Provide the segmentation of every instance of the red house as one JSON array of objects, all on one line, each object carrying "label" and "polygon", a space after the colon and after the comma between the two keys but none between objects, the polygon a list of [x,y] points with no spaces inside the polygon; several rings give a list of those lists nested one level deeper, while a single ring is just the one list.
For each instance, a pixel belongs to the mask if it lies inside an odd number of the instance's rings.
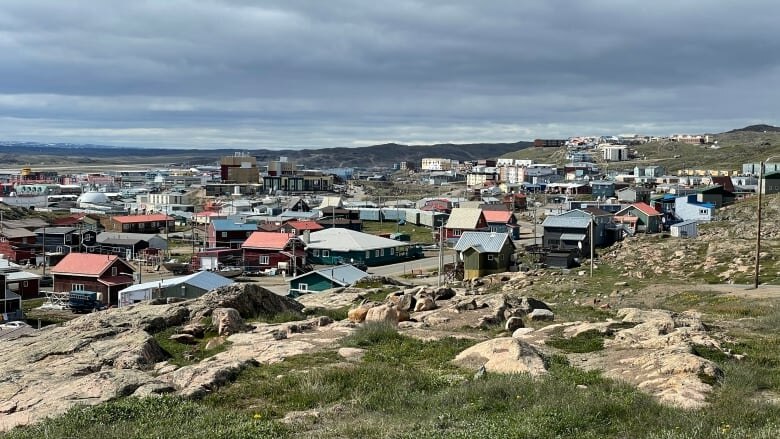
[{"label": "red house", "polygon": [[259,271],[271,268],[281,268],[290,271],[294,265],[297,273],[306,265],[305,243],[293,234],[256,231],[242,245],[245,268],[251,271]]},{"label": "red house", "polygon": [[16,263],[28,263],[35,264],[35,255],[36,233],[23,228],[3,228],[0,232],[0,252],[9,260]]},{"label": "red house", "polygon": [[483,212],[481,208],[453,208],[444,229],[445,235],[445,239],[449,241],[457,241],[465,231],[489,231],[489,227]]},{"label": "red house", "polygon": [[307,221],[298,220],[294,221],[290,221],[285,223],[281,226],[281,231],[285,233],[290,233],[299,236],[303,235],[305,231],[312,232],[318,231],[324,229],[324,227],[315,221]]},{"label": "red house", "polygon": [[134,269],[129,263],[114,255],[107,255],[80,253],[69,253],[55,266],[51,270],[55,292],[86,291],[92,291],[97,292],[101,301],[109,306],[118,304],[118,292],[123,289],[132,285]]},{"label": "red house", "polygon": [[519,228],[517,220],[515,216],[512,212],[503,210],[483,210],[483,214],[491,232],[502,233],[507,233],[513,239],[519,239]]}]

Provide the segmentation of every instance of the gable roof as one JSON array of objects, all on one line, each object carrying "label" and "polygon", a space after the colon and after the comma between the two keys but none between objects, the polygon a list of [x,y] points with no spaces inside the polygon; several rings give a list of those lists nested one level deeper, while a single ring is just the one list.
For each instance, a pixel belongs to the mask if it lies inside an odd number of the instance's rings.
[{"label": "gable roof", "polygon": [[227,219],[220,219],[218,220],[212,220],[211,223],[215,231],[257,231],[257,224],[253,223],[237,223],[233,220]]},{"label": "gable roof", "polygon": [[0,232],[0,236],[4,236],[7,238],[12,239],[16,238],[37,237],[36,233],[23,228],[3,228]]},{"label": "gable roof", "polygon": [[486,221],[492,223],[507,223],[511,220],[512,212],[505,210],[483,210],[482,212],[484,216]]},{"label": "gable roof", "polygon": [[281,250],[285,248],[290,239],[295,238],[294,234],[260,231],[254,231],[242,245],[242,248],[267,249],[272,249]]},{"label": "gable roof", "polygon": [[[118,260],[124,262],[122,259],[114,255],[108,255],[81,253],[69,253],[55,266],[51,270],[51,274],[72,274],[90,276],[100,276]],[[126,262],[127,270],[134,271]]]},{"label": "gable roof", "polygon": [[445,227],[449,229],[473,229],[477,228],[481,218],[484,219],[484,215],[481,209],[477,208],[454,208],[451,212]]},{"label": "gable roof", "polygon": [[324,227],[315,221],[308,221],[294,220],[296,221],[291,221],[286,224],[293,228],[297,230],[305,230],[316,231],[324,229]]},{"label": "gable roof", "polygon": [[580,210],[590,214],[598,217],[603,216],[613,216],[613,214],[597,207],[590,206]]},{"label": "gable roof", "polygon": [[634,207],[647,215],[653,216],[656,215],[660,215],[662,214],[653,208],[648,204],[643,202],[638,202],[631,205]]},{"label": "gable roof", "polygon": [[164,288],[174,286],[187,284],[201,289],[206,291],[210,291],[223,286],[229,285],[235,282],[214,272],[205,270],[188,275],[170,278],[169,279],[159,280],[133,285],[119,291],[120,293],[146,290],[152,288]]},{"label": "gable roof", "polygon": [[149,214],[145,215],[129,215],[115,216],[111,219],[121,224],[132,223],[155,222],[160,222],[173,221],[174,218],[165,214]]},{"label": "gable roof", "polygon": [[290,282],[302,278],[316,274],[340,286],[346,286],[351,285],[363,278],[368,276],[369,274],[349,264],[341,265],[319,269],[299,275],[290,279]]},{"label": "gable roof", "polygon": [[393,240],[344,228],[330,228],[316,232],[310,233],[310,241],[307,248],[318,249],[326,249],[344,252],[351,251],[361,251],[406,246],[410,243]]},{"label": "gable roof", "polygon": [[584,229],[590,227],[591,218],[588,216],[578,216],[562,214],[563,215],[552,215],[546,217],[542,224],[543,227],[558,227],[563,228]]},{"label": "gable roof", "polygon": [[501,251],[507,241],[515,249],[514,243],[509,238],[508,233],[500,233],[482,232],[468,231],[463,233],[457,242],[454,248],[457,251],[463,251],[472,247],[477,251],[481,253],[497,253]]}]

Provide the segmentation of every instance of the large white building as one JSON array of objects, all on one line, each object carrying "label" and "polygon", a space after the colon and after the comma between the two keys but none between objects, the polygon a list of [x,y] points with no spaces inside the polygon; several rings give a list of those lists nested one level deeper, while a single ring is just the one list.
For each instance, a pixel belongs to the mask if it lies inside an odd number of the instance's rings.
[{"label": "large white building", "polygon": [[422,158],[421,165],[421,170],[434,171],[442,171],[451,170],[454,162],[450,159],[440,158]]},{"label": "large white building", "polygon": [[603,156],[603,159],[607,161],[624,161],[629,159],[628,154],[628,147],[625,145],[604,145],[599,147],[601,148]]}]

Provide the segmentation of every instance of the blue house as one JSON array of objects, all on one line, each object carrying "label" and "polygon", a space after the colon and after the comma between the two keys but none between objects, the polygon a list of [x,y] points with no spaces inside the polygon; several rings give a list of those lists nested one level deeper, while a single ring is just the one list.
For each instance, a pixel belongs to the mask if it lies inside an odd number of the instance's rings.
[{"label": "blue house", "polygon": [[675,198],[675,214],[679,219],[684,221],[693,220],[707,222],[712,221],[716,207],[714,203],[710,202],[699,202],[696,193],[682,197]]}]

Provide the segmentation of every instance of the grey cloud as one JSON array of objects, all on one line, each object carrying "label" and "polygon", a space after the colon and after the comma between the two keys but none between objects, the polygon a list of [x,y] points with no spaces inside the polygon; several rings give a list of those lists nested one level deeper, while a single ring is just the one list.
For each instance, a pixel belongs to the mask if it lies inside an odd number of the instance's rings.
[{"label": "grey cloud", "polygon": [[373,139],[402,142],[451,141],[512,141],[540,136],[623,131],[637,127],[665,132],[727,130],[748,121],[777,121],[775,80],[779,67],[780,33],[772,21],[780,9],[774,1],[715,2],[701,1],[552,1],[546,2],[400,1],[389,3],[341,0],[321,1],[223,1],[169,0],[161,2],[5,0],[0,13],[0,137],[69,141],[68,136],[97,143],[208,147],[221,144],[326,146],[362,144]]}]

